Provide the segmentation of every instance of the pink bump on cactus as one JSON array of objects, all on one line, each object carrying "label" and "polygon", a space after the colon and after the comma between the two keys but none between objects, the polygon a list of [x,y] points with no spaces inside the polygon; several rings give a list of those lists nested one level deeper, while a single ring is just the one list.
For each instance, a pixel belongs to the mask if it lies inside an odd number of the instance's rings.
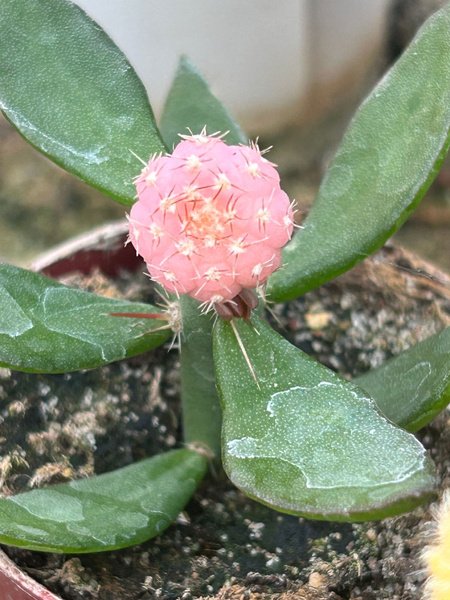
[{"label": "pink bump on cactus", "polygon": [[293,229],[293,211],[287,195],[280,189],[279,177],[274,165],[264,158],[256,145],[251,147],[226,145],[218,136],[208,136],[203,132],[199,135],[184,136],[171,155],[152,157],[136,181],[138,200],[133,206],[129,215],[130,231],[129,239],[147,263],[150,276],[170,292],[187,294],[212,306],[232,299],[244,289],[253,289],[263,284],[281,263],[281,248],[290,240]]}]

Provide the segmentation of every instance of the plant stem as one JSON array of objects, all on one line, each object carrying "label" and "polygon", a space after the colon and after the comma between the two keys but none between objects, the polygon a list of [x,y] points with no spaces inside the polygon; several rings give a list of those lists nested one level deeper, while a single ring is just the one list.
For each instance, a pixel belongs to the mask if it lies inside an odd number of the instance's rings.
[{"label": "plant stem", "polygon": [[184,294],[180,299],[183,324],[180,353],[184,440],[188,444],[196,444],[204,447],[213,454],[215,459],[220,459],[221,439],[222,411],[216,388],[212,344],[212,330],[214,319],[211,314],[201,315],[199,308],[199,302]]}]

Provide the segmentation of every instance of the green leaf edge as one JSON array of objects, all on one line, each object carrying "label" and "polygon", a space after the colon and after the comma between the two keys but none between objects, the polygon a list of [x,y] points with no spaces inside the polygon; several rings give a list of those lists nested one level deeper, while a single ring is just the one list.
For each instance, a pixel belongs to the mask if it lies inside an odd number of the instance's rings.
[{"label": "green leaf edge", "polygon": [[[271,301],[282,302],[296,298],[332,279],[352,268],[367,256],[381,247],[392,234],[396,232],[417,206],[420,202],[439,171],[450,147],[450,129],[447,129],[447,135],[426,179],[418,189],[415,196],[411,202],[394,222],[391,228],[365,249],[361,256],[349,256],[347,264],[341,267],[335,267],[321,273],[314,272],[306,278],[302,278],[302,273],[292,273],[295,262],[296,240],[301,238],[301,230],[282,251],[284,269],[274,273],[268,280],[267,294]],[[450,10],[450,4],[447,5],[430,18],[417,35],[415,39],[419,38],[422,29],[426,28],[428,23],[436,20],[439,16]],[[349,126],[349,131],[354,121],[367,101],[371,99],[378,89],[378,84],[360,107],[353,118]],[[345,136],[334,156],[338,156],[343,143],[345,142],[346,136]],[[309,216],[303,225],[308,226],[311,221]],[[298,280],[292,283],[292,279],[297,275]],[[329,166],[332,167],[334,163],[334,158]],[[310,216],[314,217],[314,210]],[[289,255],[294,251],[294,256]]]},{"label": "green leaf edge", "polygon": [[340,513],[321,513],[294,511],[267,502],[246,492],[244,494],[257,502],[281,513],[321,521],[329,521],[347,523],[352,523],[372,521],[398,516],[411,511],[431,500],[436,497],[436,491],[430,491],[403,499],[395,500],[387,506],[381,504],[370,511],[353,511],[347,515]]},{"label": "green leaf edge", "polygon": [[[145,542],[159,535],[170,526],[187,503],[206,474],[208,466],[207,459],[201,453],[188,449],[178,449],[154,456],[132,464],[125,467],[84,480],[76,480],[72,482],[59,484],[45,488],[41,488],[7,498],[0,498],[0,512],[5,503],[10,503],[14,497],[28,495],[46,490],[53,490],[57,491],[74,483],[81,487],[84,481],[88,482],[94,479],[99,480],[114,477],[117,473],[129,469],[138,469],[142,463],[149,463],[163,460],[170,456],[184,456],[185,467],[190,466],[191,471],[195,471],[194,487],[191,495],[184,503],[180,503],[178,512],[171,515],[171,521],[167,522],[161,529],[155,530],[149,534],[144,531],[130,540],[119,544],[78,546],[54,545],[46,543],[41,543],[37,540],[25,539],[3,535],[0,531],[0,543],[30,550],[58,553],[74,553],[78,554],[95,553],[120,549]],[[82,502],[82,491],[77,499]],[[126,500],[121,502],[126,504]]]},{"label": "green leaf edge", "polygon": [[[104,186],[97,184],[83,174],[74,167],[66,165],[64,161],[58,159],[31,141],[14,121],[0,101],[0,110],[6,119],[26,142],[43,155],[54,163],[94,188],[105,194],[110,198],[125,206],[130,206],[134,204],[136,200],[135,196],[121,196]],[[154,130],[155,136],[161,141],[160,152],[165,153],[168,151],[156,122],[152,107],[149,101],[146,89],[142,81],[125,55],[99,24],[95,21],[80,7],[72,1],[64,0],[66,4],[73,5],[76,10],[83,14],[86,21],[94,24],[96,29],[103,32],[106,44],[116,53],[120,53],[123,57],[123,62],[128,66],[127,70],[135,73],[137,87],[139,87],[144,101],[147,105],[149,113],[149,118]],[[139,168],[138,166],[136,172],[138,174]]]},{"label": "green leaf edge", "polygon": [[[248,140],[238,124],[234,121],[226,108],[212,92],[209,86],[196,67],[187,55],[181,55],[176,73],[166,99],[160,123],[160,130],[163,138],[170,149],[180,141],[179,134],[188,134],[190,129],[193,134],[199,134],[202,127],[206,126],[209,134],[215,133],[218,129],[221,133],[229,132],[223,140],[228,144],[247,144]],[[196,122],[198,110],[213,113],[213,120],[209,115],[200,123]],[[180,102],[180,95],[184,95],[182,106]],[[199,103],[198,89],[201,91]],[[180,113],[182,118],[180,123]]]},{"label": "green leaf edge", "polygon": [[[136,346],[130,346],[126,351],[125,355],[119,359],[107,360],[78,366],[71,368],[45,369],[22,365],[0,360],[0,367],[8,368],[22,372],[39,374],[40,373],[53,374],[66,373],[86,369],[97,368],[116,361],[127,359],[153,349],[165,343],[173,333],[169,327],[168,329],[146,334],[144,339],[149,342],[144,347],[136,349]],[[55,280],[51,279],[33,271],[31,271],[5,263],[0,263],[0,273],[5,268],[19,273],[22,272],[34,275],[35,277],[43,280],[47,280],[52,288],[65,289],[77,293],[102,299],[111,304],[117,303],[120,312],[125,312],[125,308],[129,307],[129,312],[140,312],[163,313],[161,309],[149,304],[132,302],[125,300],[104,297],[92,293],[67,286]],[[159,322],[149,324],[149,330],[159,327]],[[99,306],[99,314],[103,314],[101,311],[101,306]],[[1,342],[0,343],[0,355],[2,351]],[[120,318],[111,316],[111,319]],[[2,287],[0,276],[0,288]],[[142,339],[145,336],[137,336]],[[137,322],[143,321],[138,318]]]},{"label": "green leaf edge", "polygon": [[[354,383],[366,391],[374,400],[382,414],[399,426],[412,433],[416,432],[426,425],[445,409],[450,402],[450,326],[440,332],[432,335],[403,352],[395,356],[371,371],[354,379]],[[420,394],[416,400],[416,404],[408,406],[408,414],[402,418],[398,417],[398,405],[393,402],[391,398],[382,398],[376,381],[382,381],[387,369],[395,369],[398,363],[411,355],[415,355],[421,351],[432,352],[438,349],[439,345],[444,343],[448,340],[448,351],[449,361],[447,371],[439,382],[433,386],[433,390],[425,406],[420,406]],[[417,363],[406,370],[401,366],[397,371],[396,375],[400,381],[407,376],[408,372],[421,363]]]}]

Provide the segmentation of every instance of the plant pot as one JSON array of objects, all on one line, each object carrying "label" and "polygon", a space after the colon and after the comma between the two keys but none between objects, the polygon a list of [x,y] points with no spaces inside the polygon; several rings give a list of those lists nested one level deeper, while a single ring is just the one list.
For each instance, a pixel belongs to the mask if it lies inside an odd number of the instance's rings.
[{"label": "plant pot", "polygon": [[[206,482],[175,524],[155,540],[130,549],[99,555],[66,556],[6,550],[25,569],[21,571],[4,553],[0,553],[0,590],[8,600],[59,600],[58,596],[33,580],[27,571],[70,600],[81,598],[100,599],[195,598],[199,596],[232,600],[258,593],[315,600],[357,598],[376,600],[397,595],[405,600],[421,599],[420,553],[425,541],[421,533],[432,517],[426,506],[407,515],[379,522],[355,525],[316,522],[282,515],[244,497],[221,477]],[[374,256],[332,282],[298,300],[274,308],[286,327],[283,334],[326,364],[344,374],[356,375],[445,325],[450,309],[450,278],[412,254],[390,244]],[[158,451],[158,445],[176,443],[160,425],[170,429],[170,419],[176,419],[176,356],[163,350],[150,370],[148,357],[132,359],[107,368],[102,384],[106,396],[116,392],[104,386],[117,384],[119,390],[123,376],[124,398],[120,397],[126,419],[131,418],[127,407],[134,389],[148,378],[146,400],[135,408],[136,424],[144,423],[146,436],[141,436],[143,429],[130,427],[134,450],[120,450],[125,444],[115,429],[117,423],[113,420],[109,434],[94,429],[97,446],[91,454],[109,452],[108,441],[113,436],[112,458],[122,464]],[[118,277],[123,269],[131,273],[145,268],[130,246],[125,246],[126,222],[104,226],[61,246],[37,260],[32,267],[52,277],[66,276],[75,269],[91,277],[97,268],[104,276]],[[445,413],[420,434],[437,463],[443,487],[449,486],[448,476],[450,423]],[[93,371],[81,375],[92,396]],[[25,376],[18,378],[28,386],[35,376]],[[105,460],[100,468],[107,471],[115,465]],[[158,377],[167,377],[159,388]],[[159,420],[148,435],[155,417]],[[53,376],[53,380],[63,381],[63,376]],[[148,288],[147,278],[138,276]],[[69,384],[77,388],[74,377]],[[164,411],[161,402],[170,407]]]},{"label": "plant pot", "polygon": [[144,266],[142,259],[137,255],[132,245],[125,245],[128,231],[128,224],[126,220],[120,220],[103,225],[59,245],[40,256],[32,264],[30,268],[52,278],[57,278],[76,271],[88,276],[94,269],[98,269],[104,274],[112,279],[117,278],[121,268],[132,272]]},{"label": "plant pot", "polygon": [[6,600],[61,600],[60,597],[55,595],[49,591],[16,566],[14,562],[9,559],[4,552],[0,551],[0,590],[2,598]]}]

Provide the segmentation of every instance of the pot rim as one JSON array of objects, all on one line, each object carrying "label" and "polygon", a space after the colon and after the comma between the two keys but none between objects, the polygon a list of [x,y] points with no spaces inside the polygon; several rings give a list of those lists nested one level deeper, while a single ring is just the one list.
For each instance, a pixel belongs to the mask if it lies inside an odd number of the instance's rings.
[{"label": "pot rim", "polygon": [[104,274],[114,278],[118,276],[121,269],[134,271],[141,267],[145,271],[145,264],[135,251],[131,244],[127,244],[128,224],[127,220],[123,219],[104,224],[72,238],[44,252],[31,263],[30,269],[51,277],[56,278],[74,271],[79,271],[86,275],[90,275],[96,267]]},{"label": "pot rim", "polygon": [[55,595],[22,570],[0,549],[0,590],[3,598],[10,600],[62,600],[60,596]]}]

